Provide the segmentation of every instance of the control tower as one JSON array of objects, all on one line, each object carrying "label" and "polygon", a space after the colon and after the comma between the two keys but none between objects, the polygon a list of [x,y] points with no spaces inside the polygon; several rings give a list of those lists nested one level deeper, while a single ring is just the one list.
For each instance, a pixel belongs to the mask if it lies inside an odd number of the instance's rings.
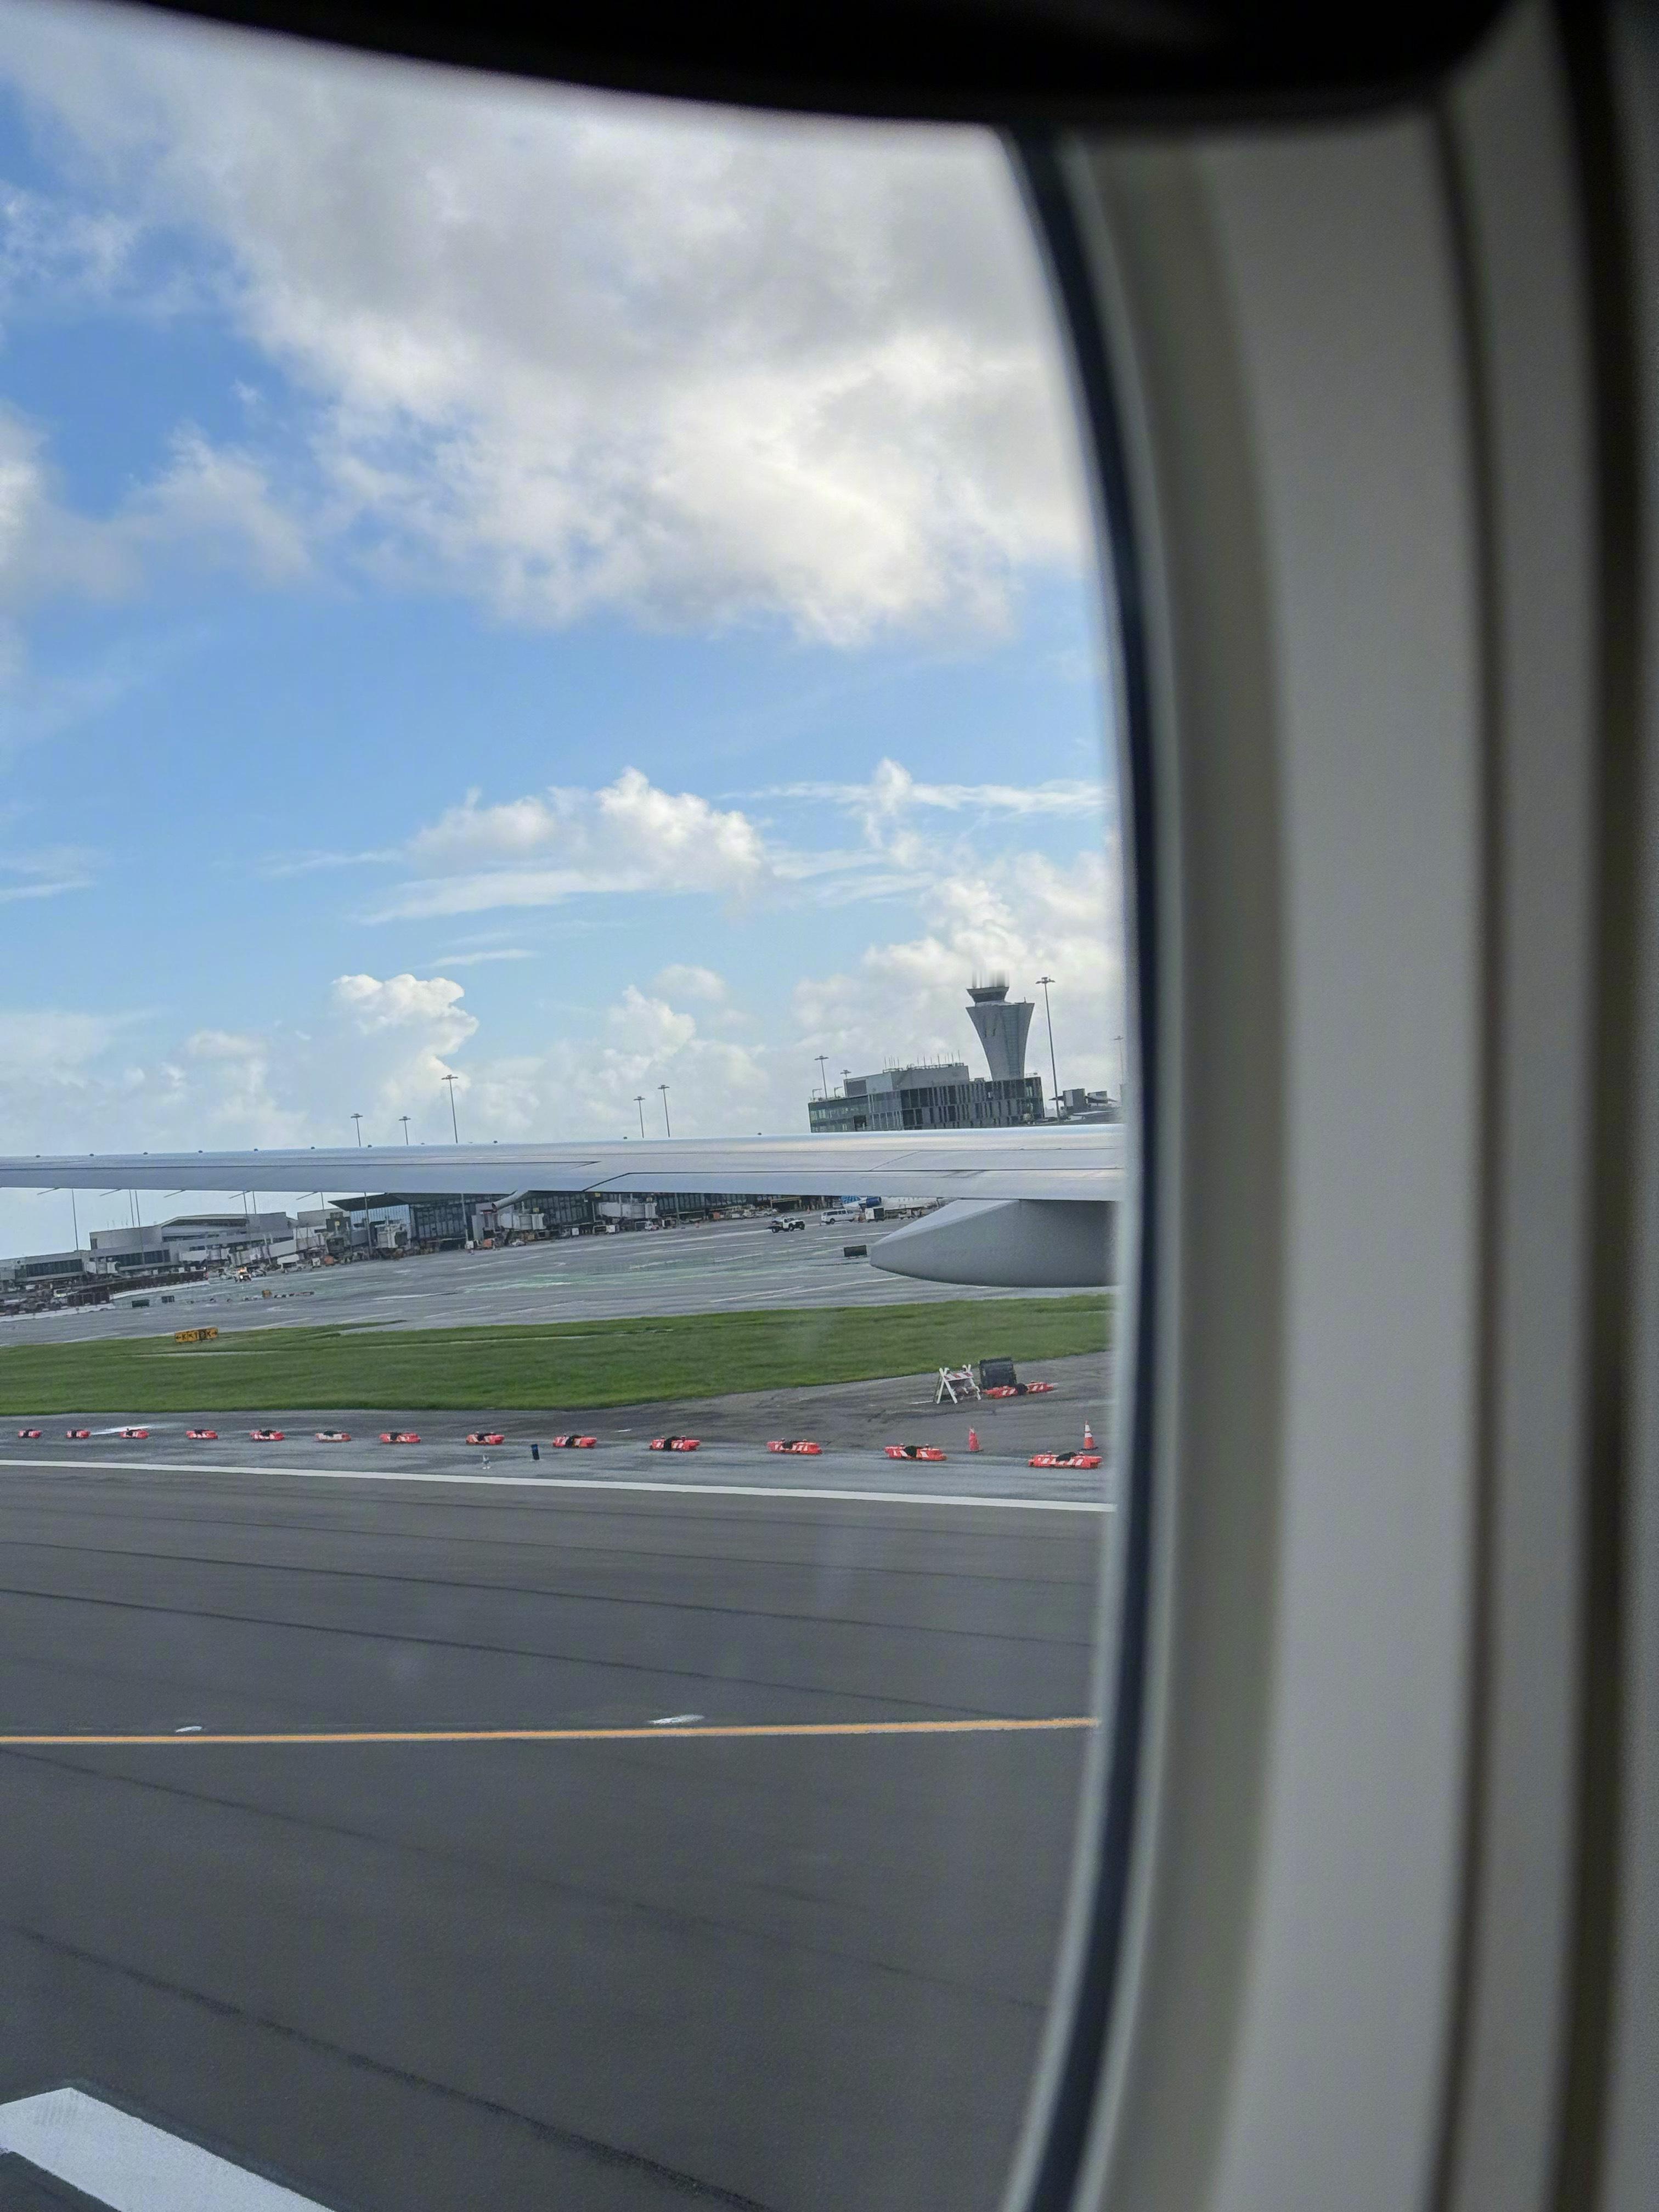
[{"label": "control tower", "polygon": [[1007,978],[994,975],[985,981],[975,981],[969,987],[970,1006],[966,1010],[984,1048],[991,1078],[994,1079],[1018,1081],[1023,1077],[1026,1040],[1034,1010],[1033,1001],[1009,1001]]}]

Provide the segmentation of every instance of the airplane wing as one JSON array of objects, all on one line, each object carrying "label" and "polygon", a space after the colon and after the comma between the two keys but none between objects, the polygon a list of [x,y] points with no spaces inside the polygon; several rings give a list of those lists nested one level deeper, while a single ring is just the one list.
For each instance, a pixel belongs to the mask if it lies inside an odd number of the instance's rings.
[{"label": "airplane wing", "polygon": [[1024,1287],[1097,1285],[1106,1279],[1111,1211],[1122,1193],[1124,1132],[1120,1125],[1089,1124],[1073,1128],[582,1143],[357,1147],[0,1157],[0,1188],[273,1193],[447,1194],[501,1198],[538,1190],[622,1195],[709,1191],[736,1195],[879,1195],[882,1199],[946,1201],[942,1210],[882,1239],[871,1255],[877,1265],[933,1279]]}]

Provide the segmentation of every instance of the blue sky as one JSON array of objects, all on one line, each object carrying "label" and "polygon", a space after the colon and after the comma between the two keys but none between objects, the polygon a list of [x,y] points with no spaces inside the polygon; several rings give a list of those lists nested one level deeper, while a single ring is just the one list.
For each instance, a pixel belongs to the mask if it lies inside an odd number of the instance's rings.
[{"label": "blue sky", "polygon": [[[354,1109],[382,1141],[448,1134],[442,1075],[456,1073],[465,1136],[620,1135],[637,1091],[672,1083],[676,1133],[799,1130],[820,1050],[833,1069],[970,1048],[963,988],[975,967],[1054,975],[1062,1080],[1101,1083],[1116,1068],[1115,834],[1086,540],[1048,310],[996,148],[970,135],[785,125],[497,86],[257,46],[215,33],[35,5],[0,9],[0,920],[10,953],[0,995],[0,1149],[343,1141]],[[0,1215],[9,1249],[64,1242],[27,1197]]]}]

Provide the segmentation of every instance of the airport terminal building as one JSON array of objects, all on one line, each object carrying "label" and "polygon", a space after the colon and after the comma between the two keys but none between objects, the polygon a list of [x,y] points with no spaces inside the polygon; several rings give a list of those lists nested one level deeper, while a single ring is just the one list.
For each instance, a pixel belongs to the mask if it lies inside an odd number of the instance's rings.
[{"label": "airport terminal building", "polygon": [[815,1133],[1002,1128],[1042,1124],[1046,1117],[1042,1079],[1024,1073],[1024,1057],[1034,1006],[1030,1000],[1010,1001],[1006,978],[999,976],[969,986],[968,1015],[986,1053],[989,1077],[972,1078],[964,1061],[920,1062],[892,1066],[866,1076],[846,1075],[841,1091],[808,1101],[809,1129]]},{"label": "airport terminal building", "polygon": [[1045,1119],[1042,1086],[1039,1077],[970,1078],[966,1062],[956,1061],[894,1067],[866,1077],[848,1076],[841,1093],[809,1101],[809,1127],[813,1133],[991,1128],[1039,1124]]}]

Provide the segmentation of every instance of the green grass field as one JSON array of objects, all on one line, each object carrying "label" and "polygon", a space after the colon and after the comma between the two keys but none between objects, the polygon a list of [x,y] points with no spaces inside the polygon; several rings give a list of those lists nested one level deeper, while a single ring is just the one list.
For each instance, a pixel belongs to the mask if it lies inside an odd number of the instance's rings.
[{"label": "green grass field", "polygon": [[0,1352],[0,1413],[21,1415],[71,1412],[234,1412],[281,1409],[428,1409],[593,1407],[904,1375],[993,1354],[1030,1360],[1100,1351],[1109,1336],[1109,1299],[1099,1295],[788,1311],[755,1311],[525,1326],[404,1331],[286,1328],[228,1334],[206,1346],[177,1346],[171,1336],[18,1346]]}]

